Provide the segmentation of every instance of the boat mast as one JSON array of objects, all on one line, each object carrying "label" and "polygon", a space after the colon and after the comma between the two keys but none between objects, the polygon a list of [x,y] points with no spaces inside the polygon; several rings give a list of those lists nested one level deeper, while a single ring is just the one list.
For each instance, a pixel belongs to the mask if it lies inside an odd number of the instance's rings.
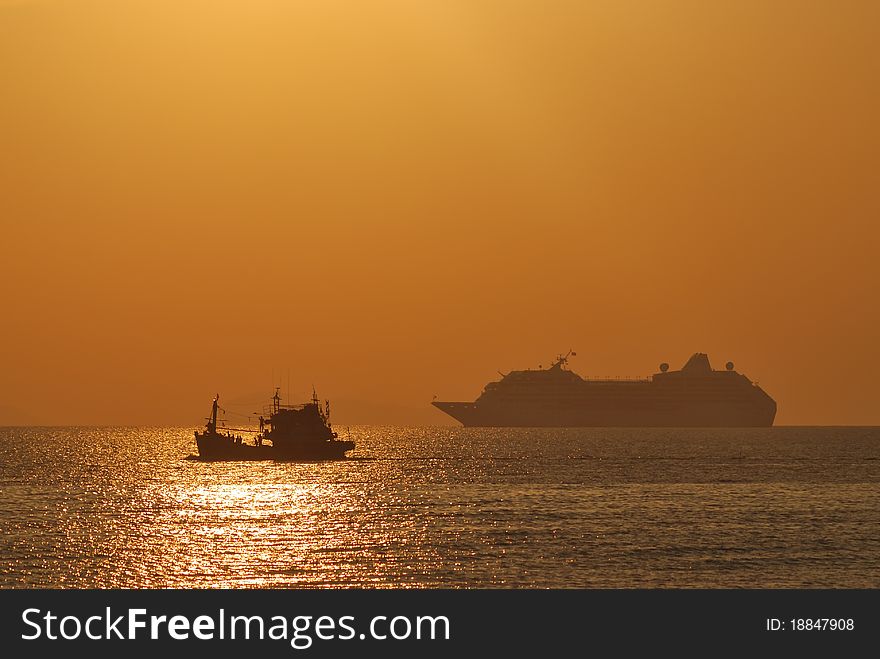
[{"label": "boat mast", "polygon": [[212,433],[217,431],[216,430],[217,414],[218,410],[219,392],[213,400],[212,405],[212,411],[210,420],[208,426],[207,430]]},{"label": "boat mast", "polygon": [[571,349],[564,355],[560,353],[557,357],[556,361],[552,364],[551,368],[562,367],[566,366],[568,363],[568,358],[571,356],[576,356],[576,352]]}]

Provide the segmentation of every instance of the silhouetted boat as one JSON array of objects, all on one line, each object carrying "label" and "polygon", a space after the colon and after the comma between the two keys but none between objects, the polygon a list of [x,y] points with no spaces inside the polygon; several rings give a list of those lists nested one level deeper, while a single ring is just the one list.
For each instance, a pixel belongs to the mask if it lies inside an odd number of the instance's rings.
[{"label": "silhouetted boat", "polygon": [[323,410],[314,394],[311,402],[298,405],[282,405],[277,388],[271,406],[266,411],[268,418],[259,416],[259,430],[217,427],[219,393],[213,400],[211,415],[208,419],[204,431],[194,433],[200,458],[207,460],[322,460],[344,458],[346,452],[355,449],[355,442],[339,440],[330,423],[329,401],[325,401]]},{"label": "silhouetted boat", "polygon": [[772,426],[776,412],[776,402],[755,383],[733,370],[733,362],[728,362],[724,371],[713,370],[705,353],[695,353],[679,371],[668,371],[668,364],[661,364],[660,372],[647,379],[585,379],[567,369],[568,357],[576,353],[560,355],[548,369],[514,371],[502,376],[501,380],[487,384],[475,402],[432,402],[436,407],[467,426],[524,427],[726,427]]}]

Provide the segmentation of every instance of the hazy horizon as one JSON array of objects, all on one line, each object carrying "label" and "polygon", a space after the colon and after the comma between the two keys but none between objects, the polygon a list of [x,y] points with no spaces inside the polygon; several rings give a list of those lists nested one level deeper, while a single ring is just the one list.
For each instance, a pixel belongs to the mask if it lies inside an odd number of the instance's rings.
[{"label": "hazy horizon", "polygon": [[0,231],[0,425],[199,425],[217,391],[225,402],[270,398],[275,384],[303,398],[331,399],[335,423],[453,424],[430,400],[473,400],[497,373],[548,365],[556,353],[577,350],[571,369],[583,376],[650,376],[663,361],[678,369],[693,352],[706,352],[717,370],[728,360],[778,401],[777,425],[880,425],[878,308],[880,184],[880,3],[843,2],[505,0],[247,1],[0,1]]}]

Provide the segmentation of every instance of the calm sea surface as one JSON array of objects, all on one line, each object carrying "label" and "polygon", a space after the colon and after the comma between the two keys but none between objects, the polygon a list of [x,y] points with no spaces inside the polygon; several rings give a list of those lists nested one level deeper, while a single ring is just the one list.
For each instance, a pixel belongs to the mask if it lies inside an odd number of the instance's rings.
[{"label": "calm sea surface", "polygon": [[350,430],[357,447],[348,460],[322,463],[204,463],[187,457],[196,451],[191,428],[0,428],[0,587],[865,587],[880,588],[880,428],[791,428],[710,430],[626,429],[491,429],[360,427]]}]

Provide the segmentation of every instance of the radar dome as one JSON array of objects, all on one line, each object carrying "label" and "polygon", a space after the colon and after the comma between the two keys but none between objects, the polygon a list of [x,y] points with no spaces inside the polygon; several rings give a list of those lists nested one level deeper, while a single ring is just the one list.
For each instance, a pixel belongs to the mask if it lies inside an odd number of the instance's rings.
[{"label": "radar dome", "polygon": [[732,361],[728,361],[726,364],[726,368],[728,371],[732,371],[734,368],[734,364]]},{"label": "radar dome", "polygon": [[660,364],[660,368],[659,366],[661,372],[667,372],[669,368],[669,364],[664,362]]}]

